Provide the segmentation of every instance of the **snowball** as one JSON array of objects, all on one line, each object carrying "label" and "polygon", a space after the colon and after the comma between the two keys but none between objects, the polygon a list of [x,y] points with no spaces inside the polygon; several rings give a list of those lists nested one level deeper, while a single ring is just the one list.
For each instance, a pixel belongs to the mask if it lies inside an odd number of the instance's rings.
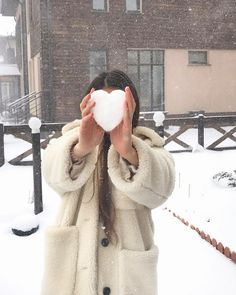
[{"label": "snowball", "polygon": [[32,229],[32,228],[36,228],[39,224],[39,219],[37,215],[31,214],[25,214],[21,216],[17,216],[12,222],[11,227],[18,230],[23,231],[28,231]]},{"label": "snowball", "polygon": [[125,93],[124,91],[120,90],[115,90],[110,93],[105,92],[107,91],[101,90],[95,90],[91,95],[91,101],[95,101],[96,102],[95,106],[92,110],[93,114],[94,114],[94,118],[98,125],[102,127],[104,130],[108,132],[112,130],[117,126],[119,125],[123,118],[124,109]]},{"label": "snowball", "polygon": [[31,117],[28,122],[29,126],[32,130],[32,133],[39,133],[40,131],[41,124],[41,120],[36,117]]},{"label": "snowball", "polygon": [[163,120],[164,122],[165,117],[164,113],[160,111],[156,111],[153,116],[153,120],[155,121],[156,126],[160,126],[163,125]]}]

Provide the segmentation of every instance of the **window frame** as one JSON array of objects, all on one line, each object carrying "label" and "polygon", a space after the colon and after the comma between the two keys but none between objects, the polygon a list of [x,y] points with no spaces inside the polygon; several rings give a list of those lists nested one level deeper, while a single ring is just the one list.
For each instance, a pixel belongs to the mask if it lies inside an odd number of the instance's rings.
[{"label": "window frame", "polygon": [[125,0],[125,9],[126,13],[133,14],[137,14],[142,13],[142,0],[137,0],[135,1],[139,1],[139,9],[135,10],[128,10],[127,7],[127,1],[128,1],[130,0]]},{"label": "window frame", "polygon": [[109,12],[109,0],[104,0],[104,9],[98,9],[94,8],[94,2],[93,4],[94,0],[92,0],[91,3],[91,8],[93,12]]},{"label": "window frame", "polygon": [[[141,69],[140,71],[141,66],[150,66],[151,75],[150,90],[151,96],[150,96],[150,110],[160,110],[163,111],[165,110],[165,50],[161,49],[148,49],[144,48],[140,49],[128,48],[127,51],[127,67],[131,66],[135,66],[137,67],[137,71],[139,84],[137,85],[136,86],[138,91],[140,95],[140,81],[141,73],[140,75]],[[153,68],[156,66],[161,66],[163,71],[162,82],[162,89],[163,93],[162,98],[162,102],[160,106],[159,105],[155,106],[154,103],[154,96],[153,85],[154,81],[153,74]],[[150,53],[150,63],[145,63],[140,61],[140,53],[145,51],[149,51]],[[130,52],[133,51],[137,52],[137,63],[130,63],[128,57],[128,52]],[[155,62],[154,64],[154,52],[159,50],[162,54],[162,62]],[[144,111],[146,111],[146,108],[149,108],[149,107],[145,107]],[[148,112],[149,110],[149,109],[147,109]],[[141,96],[140,99],[142,99]]]},{"label": "window frame", "polygon": [[[193,66],[204,66],[209,65],[208,58],[209,60],[209,52],[206,50],[188,50],[188,65]],[[190,56],[193,52],[193,54],[199,53],[203,53],[205,54],[206,62],[191,62],[190,57]]]},{"label": "window frame", "polygon": [[89,81],[91,82],[94,78],[95,77],[91,78],[91,68],[95,68],[99,66],[101,66],[97,64],[91,64],[90,59],[90,54],[93,52],[101,52],[105,53],[105,64],[101,65],[102,67],[103,65],[104,69],[100,72],[105,71],[106,71],[108,66],[108,57],[107,50],[105,49],[91,49],[93,50],[89,50],[89,57],[88,55],[89,63],[88,61],[89,67]]}]

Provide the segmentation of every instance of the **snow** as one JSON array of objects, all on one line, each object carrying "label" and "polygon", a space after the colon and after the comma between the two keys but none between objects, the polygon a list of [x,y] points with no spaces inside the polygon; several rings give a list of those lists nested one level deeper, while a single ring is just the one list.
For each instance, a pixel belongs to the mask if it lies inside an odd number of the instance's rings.
[{"label": "snow", "polygon": [[123,90],[113,90],[112,92],[108,93],[106,91],[102,90],[97,90],[93,92],[92,92],[90,101],[93,102],[95,101],[95,105],[92,109],[93,115],[94,113],[94,118],[98,125],[102,127],[104,130],[108,132],[112,130],[117,126],[119,125],[122,120],[124,111],[125,93]]},{"label": "snow", "polygon": [[[172,196],[159,208],[152,210],[155,230],[155,242],[159,247],[158,270],[158,295],[172,295],[176,294],[187,295],[236,295],[236,265],[199,236],[196,232],[178,220],[172,213],[174,212],[224,245],[229,247],[232,251],[236,251],[236,236],[234,232],[234,226],[236,222],[236,187],[224,187],[216,184],[213,179],[213,175],[222,171],[235,171],[235,160],[236,150],[220,151],[209,151],[198,147],[194,153],[179,153],[173,154],[176,165],[176,185]],[[33,185],[33,170],[31,166],[13,166],[6,162],[0,169],[0,183],[1,187],[0,202],[0,259],[1,263],[0,270],[0,293],[6,295],[39,295],[44,263],[43,259],[44,249],[44,230],[53,222],[57,212],[60,200],[54,191],[48,187],[44,180],[42,184],[43,188],[43,197],[44,211],[37,215],[40,230],[29,236],[23,237],[14,235],[11,230],[13,221],[20,216],[27,216],[22,225],[33,224],[27,217],[33,214],[34,209],[32,201]],[[5,138],[5,156],[8,161],[31,146],[29,144],[8,134]],[[197,147],[195,140],[196,130],[190,130],[182,136],[193,146]],[[214,130],[207,130],[205,142],[212,142],[216,135]],[[168,144],[167,148],[172,149],[174,144]]]},{"label": "snow", "polygon": [[162,125],[165,118],[165,116],[163,112],[161,111],[156,111],[155,113],[154,111],[153,118],[154,122],[155,120],[155,124],[157,127]]},{"label": "snow", "polygon": [[[2,16],[2,14],[0,14],[0,35],[3,36],[15,35],[15,27],[16,23],[14,19],[14,17]],[[0,3],[1,5],[1,0]]]},{"label": "snow", "polygon": [[26,232],[26,231],[30,231],[31,229],[35,228],[39,225],[39,221],[38,216],[31,213],[27,213],[29,214],[25,214],[17,216],[12,222],[11,227],[14,229]]},{"label": "snow", "polygon": [[40,133],[41,121],[39,118],[35,117],[31,117],[28,122],[29,127],[32,129],[32,133]]},{"label": "snow", "polygon": [[17,64],[0,64],[0,76],[19,76],[20,74]]}]

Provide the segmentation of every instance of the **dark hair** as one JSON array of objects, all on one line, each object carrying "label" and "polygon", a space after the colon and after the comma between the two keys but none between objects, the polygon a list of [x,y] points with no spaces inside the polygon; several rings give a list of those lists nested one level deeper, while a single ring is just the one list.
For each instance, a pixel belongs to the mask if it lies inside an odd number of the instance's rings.
[{"label": "dark hair", "polygon": [[[109,148],[111,144],[109,134],[105,133],[100,149],[98,161],[99,169],[97,176],[97,182],[99,186],[98,192],[99,196],[99,216],[102,221],[105,228],[105,232],[108,238],[112,243],[114,238],[117,243],[118,237],[114,229],[115,215],[115,210],[114,205],[111,198],[111,193],[109,185],[108,177],[107,164],[107,157]],[[93,87],[96,90],[102,89],[105,87],[113,87],[118,89],[125,90],[125,86],[129,86],[134,98],[136,104],[136,108],[134,112],[132,123],[132,128],[134,128],[138,125],[139,115],[139,97],[136,89],[133,83],[129,77],[123,72],[119,70],[113,70],[111,71],[103,72],[96,77],[90,84],[86,92],[87,95]]]}]

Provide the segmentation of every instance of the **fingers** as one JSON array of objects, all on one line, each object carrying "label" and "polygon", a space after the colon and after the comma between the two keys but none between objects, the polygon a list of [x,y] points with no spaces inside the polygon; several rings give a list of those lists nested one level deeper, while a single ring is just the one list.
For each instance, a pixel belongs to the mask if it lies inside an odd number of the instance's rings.
[{"label": "fingers", "polygon": [[129,112],[132,116],[135,110],[136,106],[136,105],[133,95],[129,87],[126,87],[125,90],[127,103],[128,103]]},{"label": "fingers", "polygon": [[93,113],[88,113],[90,114],[85,115],[83,118],[82,122],[87,123],[93,118]]},{"label": "fingers", "polygon": [[95,90],[96,89],[92,88],[89,94],[85,96],[80,104],[81,113],[83,111],[86,106],[88,102],[91,98],[91,95]]},{"label": "fingers", "polygon": [[93,102],[88,103],[84,109],[83,108],[82,114],[82,118],[86,116],[90,113],[91,113],[91,109],[95,106],[95,101],[91,101]]},{"label": "fingers", "polygon": [[124,104],[124,109],[123,122],[125,126],[125,127],[130,128],[132,123],[132,115],[130,114],[129,107],[127,99]]}]

